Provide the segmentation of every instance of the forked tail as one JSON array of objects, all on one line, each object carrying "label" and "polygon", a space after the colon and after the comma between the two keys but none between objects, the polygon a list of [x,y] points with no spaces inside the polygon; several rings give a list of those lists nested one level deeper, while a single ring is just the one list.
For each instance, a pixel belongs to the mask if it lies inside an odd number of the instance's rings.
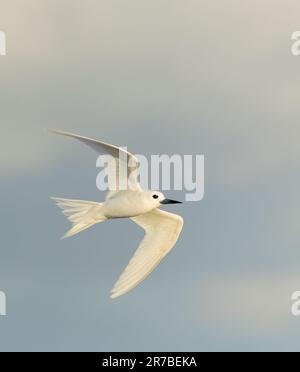
[{"label": "forked tail", "polygon": [[63,214],[66,215],[69,220],[73,225],[71,229],[62,237],[62,239],[70,237],[98,223],[103,222],[106,218],[102,213],[102,203],[93,202],[89,201],[75,200],[65,199],[53,197],[52,199],[56,202],[57,206],[63,210]]}]

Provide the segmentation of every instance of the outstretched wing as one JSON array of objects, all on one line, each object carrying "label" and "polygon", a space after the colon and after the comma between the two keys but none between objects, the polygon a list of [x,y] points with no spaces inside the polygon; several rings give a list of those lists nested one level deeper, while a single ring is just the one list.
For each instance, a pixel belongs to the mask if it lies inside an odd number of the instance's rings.
[{"label": "outstretched wing", "polygon": [[58,130],[50,129],[50,132],[74,138],[86,144],[98,153],[99,155],[105,153],[112,156],[115,160],[113,169],[107,169],[107,174],[116,173],[112,175],[115,177],[108,177],[109,187],[110,192],[108,196],[109,197],[116,191],[127,189],[135,191],[140,191],[142,190],[137,178],[137,174],[138,160],[134,155],[127,151],[123,148],[113,145],[97,140],[67,132]]},{"label": "outstretched wing", "polygon": [[145,236],[128,265],[111,291],[111,298],[115,298],[121,296],[135,287],[145,279],[158,265],[173,247],[178,239],[183,226],[183,220],[180,216],[156,209],[148,213],[131,219],[145,230]]}]

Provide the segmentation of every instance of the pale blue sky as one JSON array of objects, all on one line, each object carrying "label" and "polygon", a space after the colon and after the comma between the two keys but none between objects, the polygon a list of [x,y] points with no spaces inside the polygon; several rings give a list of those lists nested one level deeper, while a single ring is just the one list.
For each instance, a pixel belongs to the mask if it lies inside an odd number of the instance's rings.
[{"label": "pale blue sky", "polygon": [[[0,317],[0,350],[123,351],[152,351],[299,350],[300,318],[291,317],[291,293],[300,289],[299,208],[300,110],[299,101],[300,59],[291,55],[291,33],[299,28],[299,1],[262,1],[142,0],[26,0],[2,0],[0,8],[0,29],[7,34],[7,57],[0,57],[0,110],[1,120],[0,155],[1,227],[0,262],[0,290],[6,291],[8,317]],[[142,237],[142,232],[129,221],[115,221],[102,224],[69,240],[59,241],[69,224],[48,197],[55,196],[101,200],[105,196],[95,186],[97,172],[94,153],[76,142],[46,134],[46,127],[56,127],[127,146],[131,151],[147,155],[163,153],[205,154],[205,199],[198,203],[187,203],[167,209],[181,214],[185,220],[184,230],[174,250],[146,282],[116,302],[109,299],[109,291]]]}]

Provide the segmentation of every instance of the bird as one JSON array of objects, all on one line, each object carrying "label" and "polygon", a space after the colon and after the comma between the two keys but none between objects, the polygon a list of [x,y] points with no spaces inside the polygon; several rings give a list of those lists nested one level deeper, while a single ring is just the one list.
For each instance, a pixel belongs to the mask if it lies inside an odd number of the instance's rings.
[{"label": "bird", "polygon": [[[142,282],[159,264],[175,245],[182,230],[184,221],[181,216],[161,210],[161,206],[169,204],[177,204],[182,202],[166,198],[161,191],[143,190],[138,181],[137,173],[138,161],[136,157],[126,149],[97,140],[60,130],[54,129],[49,129],[50,132],[72,138],[84,143],[94,150],[100,155],[104,153],[112,155],[116,162],[115,173],[116,180],[114,184],[109,184],[109,189],[104,202],[99,202],[51,197],[72,224],[71,228],[61,239],[68,238],[98,223],[119,218],[128,218],[144,230],[145,234],[136,251],[110,292],[110,297],[114,299],[121,296],[130,291]],[[127,171],[122,174],[119,170],[121,166],[125,166]],[[120,186],[125,181],[128,188],[124,189]]]}]

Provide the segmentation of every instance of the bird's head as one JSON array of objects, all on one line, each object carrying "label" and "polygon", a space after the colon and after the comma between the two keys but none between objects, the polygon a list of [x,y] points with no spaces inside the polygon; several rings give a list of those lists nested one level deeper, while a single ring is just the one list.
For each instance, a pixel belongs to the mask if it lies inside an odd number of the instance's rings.
[{"label": "bird's head", "polygon": [[161,206],[161,205],[170,204],[177,204],[182,202],[170,199],[167,199],[164,195],[164,194],[158,191],[147,191],[147,195],[149,199],[155,208],[157,208]]}]

